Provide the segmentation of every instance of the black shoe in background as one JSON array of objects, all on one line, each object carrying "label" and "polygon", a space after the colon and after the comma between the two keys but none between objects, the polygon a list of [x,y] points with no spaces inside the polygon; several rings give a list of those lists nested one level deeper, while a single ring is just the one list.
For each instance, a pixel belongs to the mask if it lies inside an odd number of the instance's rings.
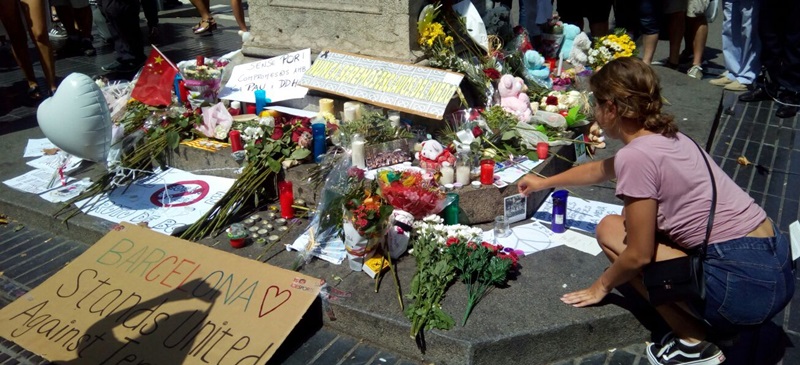
[{"label": "black shoe in background", "polygon": [[783,91],[780,95],[778,99],[782,104],[780,103],[775,115],[780,118],[791,118],[795,116],[798,112],[799,107],[800,103],[800,93],[788,91]]},{"label": "black shoe in background", "polygon": [[85,38],[81,40],[81,46],[84,56],[90,57],[96,55],[96,51],[93,45],[92,40],[91,38]]},{"label": "black shoe in background", "polygon": [[739,94],[738,100],[742,102],[752,102],[761,101],[772,100],[772,96],[777,95],[777,91],[771,90],[767,90],[767,88],[763,86],[756,86],[755,88],[747,91],[740,95]]},{"label": "black shoe in background", "polygon": [[129,73],[138,71],[142,66],[144,62],[142,61],[115,61],[110,64],[101,67],[102,71],[121,73]]}]

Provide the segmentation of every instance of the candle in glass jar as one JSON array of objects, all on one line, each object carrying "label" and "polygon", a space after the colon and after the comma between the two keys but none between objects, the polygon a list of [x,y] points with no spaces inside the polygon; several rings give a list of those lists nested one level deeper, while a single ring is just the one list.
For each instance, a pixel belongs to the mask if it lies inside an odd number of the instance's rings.
[{"label": "candle in glass jar", "polygon": [[280,209],[280,213],[282,217],[286,219],[290,219],[294,217],[294,211],[292,205],[294,200],[292,183],[288,181],[283,181],[278,183],[279,193]]},{"label": "candle in glass jar", "polygon": [[458,166],[456,170],[456,182],[462,185],[462,186],[466,186],[470,184],[470,170],[471,170],[469,166]]},{"label": "candle in glass jar", "polygon": [[484,185],[488,185],[493,184],[494,178],[494,162],[490,160],[481,162],[480,177],[480,182]]},{"label": "candle in glass jar", "polygon": [[388,118],[392,126],[396,128],[401,126],[401,122],[400,113],[396,111],[390,111],[388,114]]},{"label": "candle in glass jar", "polygon": [[449,184],[453,184],[454,180],[454,169],[450,165],[448,162],[443,162],[440,171],[441,176],[440,179],[440,184],[444,185]]}]

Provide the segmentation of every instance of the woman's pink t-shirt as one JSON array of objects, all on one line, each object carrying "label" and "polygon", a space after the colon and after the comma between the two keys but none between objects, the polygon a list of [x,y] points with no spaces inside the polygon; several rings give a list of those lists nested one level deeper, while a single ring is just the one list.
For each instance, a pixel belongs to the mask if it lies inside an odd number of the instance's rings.
[{"label": "woman's pink t-shirt", "polygon": [[[657,229],[665,234],[674,242],[685,248],[691,248],[701,244],[705,236],[712,195],[711,181],[708,170],[697,146],[685,135],[678,133],[677,138],[670,138],[657,134],[641,136],[634,139],[616,153],[614,165],[617,179],[616,194],[619,198],[652,198],[658,202]],[[765,211],[745,192],[706,154],[715,177],[717,188],[717,203],[710,243],[722,242],[743,237],[755,229],[766,217]]]}]

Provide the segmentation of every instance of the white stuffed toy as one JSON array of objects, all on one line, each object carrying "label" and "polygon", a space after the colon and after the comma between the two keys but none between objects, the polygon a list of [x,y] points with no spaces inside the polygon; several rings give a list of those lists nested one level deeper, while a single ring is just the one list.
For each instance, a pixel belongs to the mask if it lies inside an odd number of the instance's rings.
[{"label": "white stuffed toy", "polygon": [[588,62],[588,54],[591,47],[591,41],[587,35],[583,32],[576,36],[573,42],[573,46],[569,54],[568,62],[575,66],[579,65],[586,66]]},{"label": "white stuffed toy", "polygon": [[506,74],[501,77],[498,84],[498,91],[501,98],[500,103],[503,109],[515,115],[522,122],[528,122],[532,114],[530,107],[530,99],[526,93],[527,88],[524,82],[521,78]]},{"label": "white stuffed toy", "polygon": [[422,150],[415,155],[419,161],[419,166],[426,170],[438,171],[444,161],[454,165],[455,163],[455,156],[448,150],[443,147],[438,141],[432,139],[422,142]]}]

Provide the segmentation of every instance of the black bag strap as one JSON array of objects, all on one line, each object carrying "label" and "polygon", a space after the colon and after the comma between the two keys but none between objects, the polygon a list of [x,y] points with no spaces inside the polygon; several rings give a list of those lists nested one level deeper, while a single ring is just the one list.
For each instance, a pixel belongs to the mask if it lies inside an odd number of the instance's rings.
[{"label": "black bag strap", "polygon": [[712,228],[715,213],[717,194],[716,185],[714,175],[707,157],[705,152],[701,146],[693,139],[687,135],[683,135],[688,138],[697,146],[704,161],[707,167],[710,176],[712,188],[712,193],[711,206],[709,215],[707,223],[706,232],[705,238],[702,244],[701,253],[701,259],[705,258]]}]

